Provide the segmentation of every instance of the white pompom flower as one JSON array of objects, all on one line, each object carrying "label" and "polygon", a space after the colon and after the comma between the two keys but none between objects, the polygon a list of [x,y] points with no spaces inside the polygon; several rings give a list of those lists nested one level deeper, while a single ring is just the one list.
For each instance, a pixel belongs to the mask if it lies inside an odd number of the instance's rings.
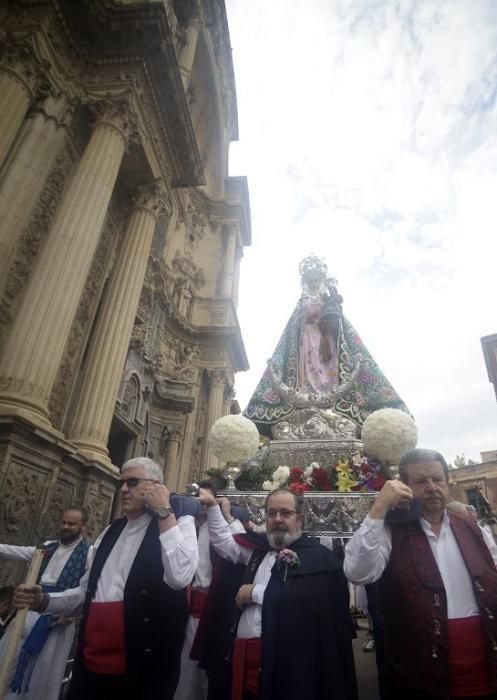
[{"label": "white pompom flower", "polygon": [[244,462],[254,457],[257,452],[259,444],[259,434],[253,422],[243,416],[235,415],[230,415],[219,418],[213,425],[209,433],[208,440],[208,444],[214,454],[221,460],[225,462]]},{"label": "white pompom flower", "polygon": [[371,457],[377,458],[382,462],[392,465],[397,465],[402,455],[416,447],[418,434],[416,424],[408,414],[398,409],[385,408],[374,412],[368,416],[363,425],[361,437],[365,452]]}]

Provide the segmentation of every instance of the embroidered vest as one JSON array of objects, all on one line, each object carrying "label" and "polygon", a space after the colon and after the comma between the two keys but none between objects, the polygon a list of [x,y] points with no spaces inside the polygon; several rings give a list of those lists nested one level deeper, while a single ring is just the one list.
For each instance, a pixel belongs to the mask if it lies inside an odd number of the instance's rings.
[{"label": "embroidered vest", "polygon": [[[419,522],[391,525],[392,539],[392,550],[389,562],[379,582],[380,591],[385,620],[386,654],[388,661],[388,669],[394,681],[401,687],[417,689],[441,698],[447,698],[449,693],[447,601],[443,582],[431,548]],[[470,576],[487,639],[489,671],[491,685],[497,689],[497,572],[489,551],[477,526],[460,517],[449,514],[450,524]]]}]

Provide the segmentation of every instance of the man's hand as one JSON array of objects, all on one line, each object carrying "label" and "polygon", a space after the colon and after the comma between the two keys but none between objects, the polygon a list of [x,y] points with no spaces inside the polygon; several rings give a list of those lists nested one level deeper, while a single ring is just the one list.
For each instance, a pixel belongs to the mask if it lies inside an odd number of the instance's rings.
[{"label": "man's hand", "polygon": [[386,481],[368,514],[371,519],[384,519],[387,513],[391,510],[401,507],[408,508],[413,496],[411,489],[404,483],[397,479]]},{"label": "man's hand", "polygon": [[12,600],[12,605],[16,608],[20,609],[28,607],[32,609],[35,609],[39,607],[43,598],[42,588],[38,585],[31,585],[21,584],[15,589]]},{"label": "man's hand", "polygon": [[141,489],[141,495],[144,497],[145,505],[153,510],[157,510],[160,506],[170,506],[170,493],[166,486],[157,483],[147,482],[143,482]]},{"label": "man's hand", "polygon": [[252,592],[255,584],[243,584],[239,589],[235,598],[235,601],[238,608],[243,609],[247,605],[252,602]]},{"label": "man's hand", "polygon": [[229,500],[225,497],[216,498],[225,519],[229,524],[235,520],[231,514],[231,505]]},{"label": "man's hand", "polygon": [[215,497],[212,492],[208,489],[200,488],[199,491],[199,501],[208,507],[216,506],[217,502]]},{"label": "man's hand", "polygon": [[59,626],[68,626],[73,622],[74,618],[72,617],[59,616],[56,621],[56,625]]}]

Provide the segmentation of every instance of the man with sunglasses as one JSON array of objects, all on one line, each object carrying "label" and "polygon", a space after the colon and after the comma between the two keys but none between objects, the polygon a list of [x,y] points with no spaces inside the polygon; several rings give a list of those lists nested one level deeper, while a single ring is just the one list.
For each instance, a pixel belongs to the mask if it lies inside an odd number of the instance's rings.
[{"label": "man with sunglasses", "polygon": [[67,614],[83,605],[83,617],[78,648],[68,700],[127,700],[169,700],[173,697],[178,678],[180,657],[187,617],[186,587],[192,579],[198,564],[198,550],[193,516],[185,516],[177,520],[170,506],[168,489],[164,486],[161,467],[148,458],[136,458],[123,465],[121,479],[121,504],[124,517],[112,523],[96,541],[92,566],[79,587],[60,594],[43,595],[38,587],[21,586],[16,590],[15,602],[18,607],[27,604],[41,611]]},{"label": "man with sunglasses", "polygon": [[266,519],[266,533],[232,534],[211,492],[201,490],[200,500],[208,506],[209,535],[212,544],[220,556],[235,563],[244,563],[246,567],[233,609],[233,630],[237,635],[232,649],[226,649],[226,657],[233,661],[232,700],[300,700],[305,697],[315,700],[356,700],[357,694],[352,647],[352,627],[348,610],[347,587],[338,558],[315,539],[302,535],[303,500],[289,489],[277,488],[268,496],[265,503]]}]

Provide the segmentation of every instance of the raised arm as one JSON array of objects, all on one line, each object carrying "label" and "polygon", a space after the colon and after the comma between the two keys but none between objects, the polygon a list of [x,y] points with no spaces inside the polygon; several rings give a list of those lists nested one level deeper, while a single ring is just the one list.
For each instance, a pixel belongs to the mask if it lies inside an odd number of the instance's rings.
[{"label": "raised arm", "polygon": [[251,552],[249,549],[240,545],[234,540],[232,531],[222,514],[221,510],[212,493],[206,489],[200,489],[200,501],[207,506],[207,518],[209,530],[209,539],[216,552],[223,558],[233,562],[247,564],[250,558]]}]

